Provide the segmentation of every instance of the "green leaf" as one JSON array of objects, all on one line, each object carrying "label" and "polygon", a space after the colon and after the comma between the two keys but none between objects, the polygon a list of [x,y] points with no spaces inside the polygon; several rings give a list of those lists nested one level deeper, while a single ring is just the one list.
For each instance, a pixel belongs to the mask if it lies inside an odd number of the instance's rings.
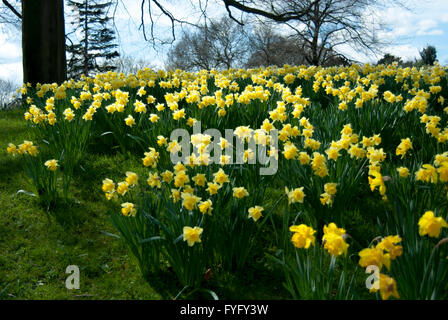
[{"label": "green leaf", "polygon": [[146,142],[141,138],[136,136],[134,136],[128,133],[125,135],[129,137],[132,139],[137,142],[144,142],[142,143]]},{"label": "green leaf", "polygon": [[[21,194],[25,194],[29,196],[36,197],[36,194],[33,193],[25,190],[19,190],[15,195]],[[14,198],[14,195],[13,196]]]},{"label": "green leaf", "polygon": [[108,236],[116,238],[121,239],[121,237],[115,234],[104,231],[100,232]]},{"label": "green leaf", "polygon": [[183,239],[183,235],[181,235],[177,237],[173,242],[173,244],[175,244],[182,240]]},{"label": "green leaf", "polygon": [[147,239],[142,239],[140,242],[141,244],[146,243],[157,240],[166,240],[163,237],[159,236],[153,236],[155,237],[145,238]]},{"label": "green leaf", "polygon": [[219,300],[219,298],[215,292],[211,290],[205,289],[200,290],[210,294],[214,300]]}]

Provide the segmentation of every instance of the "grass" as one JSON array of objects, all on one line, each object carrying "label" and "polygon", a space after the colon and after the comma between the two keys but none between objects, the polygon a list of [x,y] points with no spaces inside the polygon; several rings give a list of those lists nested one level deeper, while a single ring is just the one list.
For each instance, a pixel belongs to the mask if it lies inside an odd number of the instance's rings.
[{"label": "grass", "polygon": [[[118,173],[133,169],[140,170],[139,158],[131,155],[105,155],[90,151],[82,163],[82,168],[78,168],[72,191],[73,202],[66,206],[58,209],[58,214],[71,215],[76,214],[78,223],[64,226],[49,218],[35,197],[17,191],[35,192],[24,171],[23,165],[19,158],[14,158],[6,153],[6,148],[9,142],[19,144],[26,140],[33,140],[23,118],[24,110],[0,111],[0,299],[173,299],[181,289],[174,281],[169,269],[164,270],[162,274],[151,279],[143,279],[136,263],[127,253],[125,245],[118,239],[105,233],[116,233],[108,219],[108,205],[101,191],[101,181],[107,176],[113,178]],[[272,265],[267,265],[266,260],[260,257],[248,268],[246,277],[241,278],[214,269],[207,288],[217,292],[220,299],[288,299],[289,295],[281,284],[282,275],[280,269],[274,271]],[[70,265],[77,265],[80,270],[80,290],[70,290],[65,287],[65,282],[68,276],[65,269]],[[211,299],[209,295],[198,293],[188,299]]]}]

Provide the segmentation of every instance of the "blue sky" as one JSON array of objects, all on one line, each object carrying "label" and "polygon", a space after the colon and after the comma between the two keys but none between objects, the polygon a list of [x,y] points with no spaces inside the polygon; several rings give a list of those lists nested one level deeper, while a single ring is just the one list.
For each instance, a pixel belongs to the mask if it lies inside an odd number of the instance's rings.
[{"label": "blue sky", "polygon": [[[448,0],[411,0],[407,2],[410,10],[394,7],[385,8],[375,12],[376,18],[388,24],[391,29],[382,31],[379,36],[390,43],[383,51],[399,56],[406,60],[418,58],[420,50],[427,45],[434,45],[437,50],[439,63],[448,65]],[[124,1],[120,0],[116,16],[116,26],[118,31],[121,54],[131,56],[145,60],[153,67],[162,68],[164,59],[169,46],[159,47],[157,53],[144,39],[142,33],[138,28],[140,24],[140,0],[134,0]],[[20,32],[3,28],[0,32],[0,78],[11,80],[18,84],[22,82],[22,70],[21,39]],[[176,17],[184,18],[192,22],[198,22],[199,16],[189,1],[178,1],[164,1]],[[367,62],[375,62],[381,57],[365,56],[348,47],[344,47],[340,50],[358,61]],[[170,21],[162,15],[156,20],[158,36],[170,36]],[[210,13],[217,16],[225,13],[225,9],[219,5],[219,0],[209,0]],[[177,38],[181,37],[178,31]]]}]

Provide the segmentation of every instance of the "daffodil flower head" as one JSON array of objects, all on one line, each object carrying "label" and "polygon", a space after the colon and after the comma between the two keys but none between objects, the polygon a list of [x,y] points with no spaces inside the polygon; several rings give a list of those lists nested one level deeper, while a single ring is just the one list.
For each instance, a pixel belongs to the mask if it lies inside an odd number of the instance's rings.
[{"label": "daffodil flower head", "polygon": [[121,204],[122,208],[121,211],[124,216],[135,216],[135,215],[137,211],[134,204],[127,202]]},{"label": "daffodil flower head", "polygon": [[255,222],[256,221],[262,216],[262,211],[264,211],[264,208],[260,206],[256,206],[248,209],[248,214],[249,212],[248,218],[252,218]]},{"label": "daffodil flower head", "polygon": [[188,227],[190,226],[185,226],[183,229],[183,241],[187,241],[188,245],[188,246],[192,247],[195,243],[199,243],[201,242],[200,235],[202,234],[203,230],[203,229],[197,226],[193,227],[195,228]]},{"label": "daffodil flower head", "polygon": [[138,176],[137,174],[133,172],[127,171],[126,174],[126,181],[130,187],[131,186],[138,184]]},{"label": "daffodil flower head", "polygon": [[249,196],[249,194],[245,188],[243,187],[234,187],[233,190],[233,196],[238,199],[241,199],[247,196]]},{"label": "daffodil flower head", "polygon": [[291,226],[289,230],[294,233],[291,240],[295,247],[298,248],[303,248],[308,249],[310,246],[315,244],[315,238],[314,234],[317,232],[314,229],[304,224],[300,224],[302,225],[295,225]]},{"label": "daffodil flower head", "polygon": [[51,159],[53,160],[49,160],[44,163],[44,164],[47,168],[48,170],[52,171],[56,171],[58,166],[59,166],[58,161],[59,160]]},{"label": "daffodil flower head", "polygon": [[346,254],[349,246],[345,241],[346,234],[344,228],[338,228],[335,223],[331,223],[327,226],[326,224],[324,227],[324,234],[322,239],[323,241],[324,247],[329,253],[335,257],[337,257],[343,254]]},{"label": "daffodil flower head", "polygon": [[433,211],[426,211],[424,215],[420,218],[418,223],[419,227],[419,232],[420,236],[422,236],[427,235],[431,237],[438,238],[441,232],[441,229],[444,228],[448,227],[448,225],[446,221],[441,217],[435,217],[435,215]]}]

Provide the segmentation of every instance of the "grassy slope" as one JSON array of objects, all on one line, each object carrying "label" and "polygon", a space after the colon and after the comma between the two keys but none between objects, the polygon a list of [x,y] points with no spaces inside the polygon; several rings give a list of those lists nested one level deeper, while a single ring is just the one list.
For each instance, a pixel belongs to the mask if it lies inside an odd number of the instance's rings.
[{"label": "grassy slope", "polygon": [[[8,155],[5,150],[9,142],[20,144],[26,139],[33,140],[23,119],[23,110],[0,111],[0,299],[169,299],[174,297],[181,288],[171,280],[173,276],[167,270],[165,275],[149,281],[151,285],[141,277],[137,264],[129,255],[121,241],[106,235],[102,232],[116,233],[107,218],[107,205],[100,190],[102,179],[139,168],[139,162],[120,155],[108,155],[88,154],[82,164],[86,171],[79,170],[73,189],[73,197],[80,201],[60,210],[59,214],[77,214],[81,222],[77,225],[64,227],[53,221],[49,221],[43,208],[41,208],[34,197],[24,194],[15,194],[21,189],[34,192],[33,188],[25,174],[20,159]],[[270,269],[261,258],[259,263],[254,264],[243,279],[227,274],[218,274],[212,277],[209,287],[223,299],[284,299],[289,297],[282,287],[280,271]],[[68,265],[79,265],[81,277],[80,290],[68,290],[65,286],[67,275],[65,271]],[[200,294],[191,298],[211,298]]]},{"label": "grassy slope", "polygon": [[[66,208],[67,213],[78,210],[84,219],[84,223],[77,226],[63,227],[53,221],[49,222],[44,211],[38,204],[35,198],[24,194],[15,195],[18,190],[34,191],[25,174],[20,159],[7,155],[5,149],[9,142],[20,143],[25,139],[32,139],[27,130],[23,117],[23,110],[0,112],[0,265],[0,298],[39,299],[63,299],[87,297],[97,299],[157,299],[161,296],[143,281],[136,266],[126,254],[126,249],[115,239],[104,235],[101,231],[114,232],[108,222],[104,205],[91,197],[87,199],[81,199],[81,204],[76,207]],[[69,290],[65,288],[66,267],[72,264],[80,266],[81,286],[80,290]],[[85,181],[97,187],[98,182]]]}]

